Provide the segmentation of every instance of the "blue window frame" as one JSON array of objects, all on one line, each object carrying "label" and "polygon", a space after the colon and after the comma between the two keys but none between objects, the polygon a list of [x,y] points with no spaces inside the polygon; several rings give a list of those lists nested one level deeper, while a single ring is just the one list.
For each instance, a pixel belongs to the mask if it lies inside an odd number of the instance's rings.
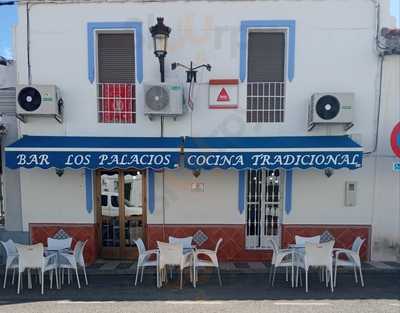
[{"label": "blue window frame", "polygon": [[91,83],[93,83],[95,79],[95,36],[97,30],[133,30],[135,34],[135,46],[136,68],[136,79],[139,84],[143,81],[143,60],[142,27],[142,22],[89,22],[87,25],[87,35],[88,57],[88,78]]}]

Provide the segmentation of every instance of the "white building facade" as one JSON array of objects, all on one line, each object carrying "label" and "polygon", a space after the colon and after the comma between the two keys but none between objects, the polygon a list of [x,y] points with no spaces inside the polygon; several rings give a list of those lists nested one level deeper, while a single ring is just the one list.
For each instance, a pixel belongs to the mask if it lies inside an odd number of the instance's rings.
[{"label": "white building facade", "polygon": [[[73,169],[67,164],[56,173],[55,165],[44,163],[48,169],[34,168],[38,163],[20,163],[21,203],[21,231],[28,232],[32,242],[43,241],[61,228],[76,239],[89,239],[87,258],[90,263],[97,257],[130,258],[136,254],[132,239],[143,237],[149,247],[172,236],[193,236],[200,247],[213,247],[219,237],[224,239],[220,254],[221,260],[267,260],[270,255],[268,239],[277,240],[283,248],[293,241],[296,234],[308,236],[322,234],[335,237],[337,247],[349,247],[357,236],[365,238],[361,256],[366,260],[400,260],[400,175],[392,167],[399,160],[390,147],[390,133],[400,118],[400,56],[388,55],[382,59],[376,46],[377,15],[379,11],[380,26],[393,26],[387,1],[381,1],[378,11],[376,2],[367,0],[341,1],[282,1],[170,1],[166,2],[106,1],[32,1],[18,5],[19,21],[16,31],[17,82],[22,85],[57,85],[65,105],[62,124],[50,117],[28,117],[19,124],[19,136],[58,136],[61,150],[66,138],[85,137],[88,143],[93,137],[110,138],[124,137],[121,142],[135,138],[152,137],[180,139],[205,137],[211,144],[216,137],[233,138],[222,148],[236,150],[238,142],[263,137],[267,146],[271,137],[280,137],[274,151],[279,155],[290,148],[287,138],[318,136],[323,144],[335,138],[359,143],[365,153],[357,169],[310,166],[306,168],[264,165],[257,168],[214,166],[205,170],[201,159],[198,168],[187,168],[185,143],[174,145],[181,159],[174,168],[159,168],[110,165],[107,170],[82,164]],[[183,115],[150,119],[145,115],[146,85],[156,85],[160,79],[159,64],[153,53],[153,41],[149,29],[160,15],[171,29],[165,62],[165,83],[183,86],[186,96]],[[308,106],[315,93],[350,93],[354,95],[353,126],[322,124],[308,130]],[[190,103],[185,73],[181,68],[171,71],[171,62],[189,64],[192,60],[195,65],[211,64],[211,71],[199,70]],[[13,164],[18,161],[15,153],[5,157]],[[204,153],[211,145],[200,146]],[[29,32],[29,45],[25,42]]]}]

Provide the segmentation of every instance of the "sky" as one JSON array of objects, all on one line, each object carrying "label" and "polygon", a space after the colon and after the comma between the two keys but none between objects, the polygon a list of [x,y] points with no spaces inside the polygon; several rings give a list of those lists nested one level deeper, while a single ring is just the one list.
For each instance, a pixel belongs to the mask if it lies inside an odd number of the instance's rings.
[{"label": "sky", "polygon": [[[0,6],[0,56],[3,56],[8,59],[13,58],[12,43],[12,26],[16,24],[17,20],[17,14],[15,6]],[[397,24],[400,28],[400,0],[391,0],[391,14],[397,17]],[[5,1],[7,0],[0,0],[0,3]]]}]

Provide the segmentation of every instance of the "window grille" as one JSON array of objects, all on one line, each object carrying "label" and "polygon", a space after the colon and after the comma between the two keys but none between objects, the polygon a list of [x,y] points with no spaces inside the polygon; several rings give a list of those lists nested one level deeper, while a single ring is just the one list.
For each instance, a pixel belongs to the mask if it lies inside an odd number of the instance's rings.
[{"label": "window grille", "polygon": [[253,123],[268,122],[272,123],[283,122],[284,120],[285,89],[285,82],[247,82],[247,123]]},{"label": "window grille", "polygon": [[246,248],[251,249],[265,249],[270,248],[270,239],[274,240],[278,245],[280,244],[282,209],[282,189],[283,185],[282,172],[278,170],[249,170],[247,173],[247,189],[246,230]]},{"label": "window grille", "polygon": [[98,121],[102,123],[136,123],[136,107],[135,86],[134,84],[118,83],[98,83]]}]

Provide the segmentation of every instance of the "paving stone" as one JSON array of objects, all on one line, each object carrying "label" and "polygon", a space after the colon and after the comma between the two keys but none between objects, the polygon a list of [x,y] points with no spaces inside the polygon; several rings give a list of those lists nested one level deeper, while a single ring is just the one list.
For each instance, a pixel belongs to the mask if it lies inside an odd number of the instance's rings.
[{"label": "paving stone", "polygon": [[261,271],[265,271],[266,269],[266,267],[264,263],[262,262],[249,262],[248,264],[251,269],[259,270]]},{"label": "paving stone", "polygon": [[234,266],[239,269],[249,269],[250,267],[249,263],[245,262],[234,262]]},{"label": "paving stone", "polygon": [[99,269],[106,264],[101,262],[96,262],[96,263],[91,265],[91,266],[88,267],[88,269]]},{"label": "paving stone", "polygon": [[118,270],[123,270],[128,269],[132,266],[134,265],[131,263],[121,263],[117,265],[116,268]]},{"label": "paving stone", "polygon": [[376,268],[381,269],[393,269],[393,267],[384,263],[385,262],[365,262],[371,265]]},{"label": "paving stone", "polygon": [[400,262],[388,261],[384,261],[386,262],[382,262],[388,265],[396,268],[400,268]]}]

